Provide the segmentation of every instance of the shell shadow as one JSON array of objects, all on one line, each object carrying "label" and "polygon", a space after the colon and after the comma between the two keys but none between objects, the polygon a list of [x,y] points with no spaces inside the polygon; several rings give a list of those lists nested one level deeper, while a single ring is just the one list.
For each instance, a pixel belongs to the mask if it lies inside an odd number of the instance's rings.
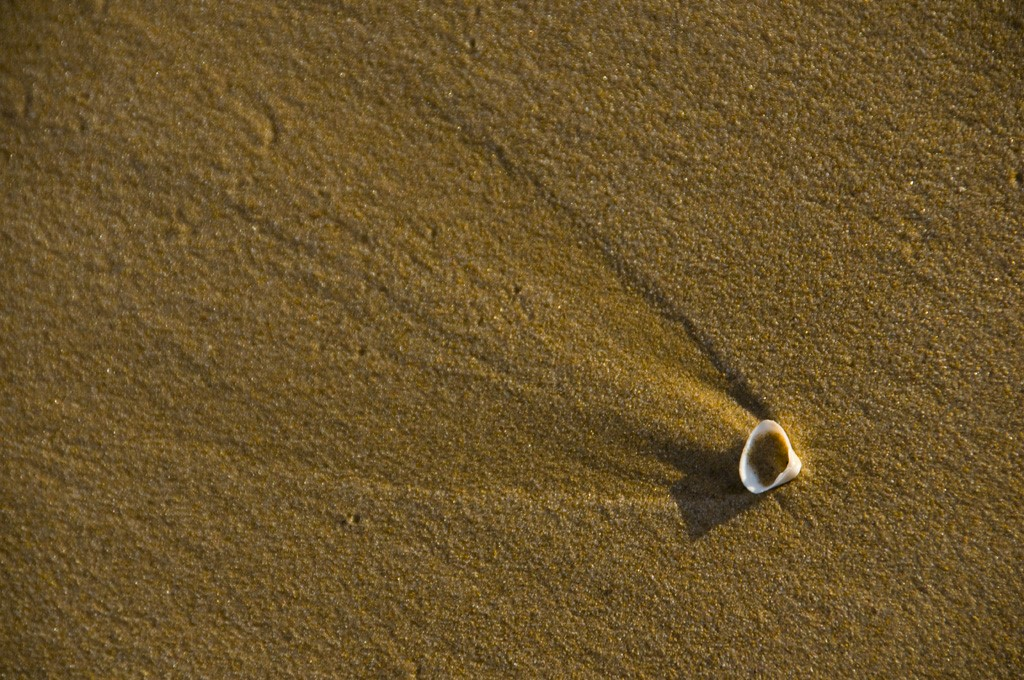
[{"label": "shell shadow", "polygon": [[655,452],[660,459],[674,466],[683,473],[683,478],[670,488],[670,494],[686,524],[691,538],[699,539],[716,527],[728,522],[763,500],[764,496],[754,495],[746,490],[738,477],[738,465],[744,442],[740,441],[725,451],[711,451],[692,448],[666,442]]}]

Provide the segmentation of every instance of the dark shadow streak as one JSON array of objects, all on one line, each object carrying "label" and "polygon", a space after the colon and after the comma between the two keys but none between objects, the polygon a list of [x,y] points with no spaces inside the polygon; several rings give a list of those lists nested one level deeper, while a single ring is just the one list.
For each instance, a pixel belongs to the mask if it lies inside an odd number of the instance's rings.
[{"label": "dark shadow streak", "polygon": [[709,337],[704,333],[685,315],[673,312],[666,301],[661,300],[662,295],[651,288],[644,296],[662,315],[674,321],[682,326],[691,340],[703,350],[714,367],[727,378],[728,385],[727,392],[734,401],[761,420],[774,418],[772,411],[760,396],[755,393],[743,375],[729,365],[715,348]]},{"label": "dark shadow streak", "polygon": [[742,441],[725,451],[710,451],[695,449],[687,449],[671,444],[664,444],[654,453],[658,458],[671,464],[683,473],[684,477],[670,488],[670,494],[686,524],[689,535],[694,539],[700,538],[716,527],[728,522],[760,502],[764,496],[754,495],[744,488],[738,477],[738,463],[743,443]]},{"label": "dark shadow streak", "polygon": [[630,265],[615,250],[610,242],[588,226],[586,221],[573,206],[561,200],[532,172],[513,163],[503,145],[483,133],[472,134],[469,124],[457,125],[467,143],[480,149],[493,158],[502,171],[515,180],[527,183],[542,200],[555,210],[563,214],[581,235],[593,241],[599,248],[609,265],[625,285],[635,291],[662,317],[683,327],[689,338],[703,350],[716,370],[726,377],[728,385],[727,392],[732,399],[759,419],[774,419],[771,409],[753,390],[744,376],[732,367],[716,349],[709,336],[675,306],[658,286],[640,271]]}]

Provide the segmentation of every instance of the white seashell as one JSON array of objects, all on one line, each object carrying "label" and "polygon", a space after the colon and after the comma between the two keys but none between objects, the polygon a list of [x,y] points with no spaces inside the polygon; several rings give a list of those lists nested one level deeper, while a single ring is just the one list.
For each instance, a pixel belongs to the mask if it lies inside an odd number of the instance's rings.
[{"label": "white seashell", "polygon": [[[744,486],[753,493],[759,494],[782,485],[794,479],[801,471],[802,463],[795,453],[784,429],[774,420],[763,420],[751,432],[742,451],[739,463],[739,475]],[[772,481],[764,479],[781,469]]]}]

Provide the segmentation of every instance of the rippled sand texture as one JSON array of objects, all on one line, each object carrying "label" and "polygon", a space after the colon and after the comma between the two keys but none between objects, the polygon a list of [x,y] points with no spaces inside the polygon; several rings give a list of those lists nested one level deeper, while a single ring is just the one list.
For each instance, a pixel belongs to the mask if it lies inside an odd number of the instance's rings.
[{"label": "rippled sand texture", "polygon": [[[9,3],[0,5],[0,322],[4,407],[0,412],[0,673],[384,675],[749,674],[769,663],[784,675],[944,673],[1015,676],[1024,666],[1021,434],[1024,308],[1024,12],[1014,3],[814,5],[726,3],[608,7],[241,1],[230,3]],[[806,466],[798,480],[757,499],[741,488],[735,467],[746,432],[764,416],[783,422]]]}]

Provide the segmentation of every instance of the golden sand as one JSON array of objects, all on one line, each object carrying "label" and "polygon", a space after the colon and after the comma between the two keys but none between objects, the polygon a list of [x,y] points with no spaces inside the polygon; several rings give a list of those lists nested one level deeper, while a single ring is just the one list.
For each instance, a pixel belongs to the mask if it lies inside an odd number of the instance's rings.
[{"label": "golden sand", "polygon": [[[233,3],[25,2],[0,4],[0,311],[4,397],[0,414],[0,675],[570,676],[794,676],[1019,675],[1024,664],[1024,497],[1021,467],[1024,277],[1023,14],[1013,2],[962,5],[730,3],[528,6],[242,0]],[[744,491],[735,469],[746,432],[767,416],[784,424],[806,466],[798,480],[759,498]]]}]

